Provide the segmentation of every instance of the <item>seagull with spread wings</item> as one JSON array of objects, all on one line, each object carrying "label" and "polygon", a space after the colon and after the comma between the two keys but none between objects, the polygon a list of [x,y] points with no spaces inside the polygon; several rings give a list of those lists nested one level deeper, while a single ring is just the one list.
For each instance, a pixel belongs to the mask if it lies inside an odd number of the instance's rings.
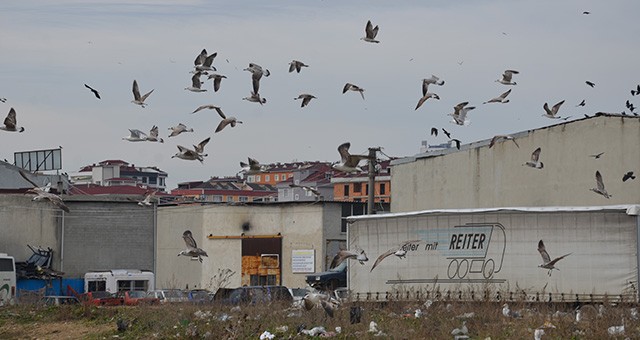
[{"label": "seagull with spread wings", "polygon": [[457,125],[469,125],[470,121],[466,118],[469,111],[475,109],[475,107],[473,106],[466,106],[470,103],[466,102],[462,102],[454,106],[454,112],[450,114],[447,114],[453,117],[453,121],[451,121]]},{"label": "seagull with spread wings", "polygon": [[509,90],[503,93],[497,97],[491,99],[485,102],[483,102],[483,104],[492,103],[508,103],[509,101],[510,100],[505,98],[511,93],[512,89],[509,89]]},{"label": "seagull with spread wings", "polygon": [[339,250],[337,254],[334,257],[331,263],[330,268],[334,268],[341,264],[344,261],[348,259],[353,259],[359,261],[360,265],[364,265],[364,262],[368,261],[368,258],[364,250],[357,248],[353,251],[343,249]]},{"label": "seagull with spread wings", "polygon": [[516,82],[512,82],[512,78],[514,74],[519,74],[519,72],[515,70],[505,70],[503,74],[501,79],[495,81],[505,85],[517,85],[517,83]]},{"label": "seagull with spread wings", "polygon": [[548,269],[548,274],[550,277],[553,269],[560,270],[554,266],[560,260],[570,255],[571,253],[566,254],[562,256],[556,258],[552,260],[546,250],[543,240],[540,240],[538,244],[538,250],[544,262],[537,267]]},{"label": "seagull with spread wings", "polygon": [[194,132],[193,128],[187,128],[187,126],[182,123],[177,124],[179,125],[172,127],[170,127],[167,129],[172,131],[169,135],[169,137],[173,137],[178,135],[184,132]]},{"label": "seagull with spread wings", "polygon": [[34,187],[26,191],[30,193],[37,195],[31,200],[34,201],[48,200],[52,204],[58,208],[68,213],[71,211],[65,204],[61,198],[57,195],[49,192],[50,183],[44,187],[40,187],[28,177],[24,170],[19,170],[20,175]]},{"label": "seagull with spread wings", "polygon": [[218,125],[214,133],[216,133],[222,131],[228,124],[232,127],[236,127],[236,124],[242,124],[243,122],[236,119],[236,117],[231,116],[227,117],[223,112],[220,107],[214,107],[214,108],[222,119]]},{"label": "seagull with spread wings", "polygon": [[139,201],[138,204],[140,206],[151,206],[153,205],[152,201],[156,199],[156,195],[157,191],[153,191],[146,194],[143,200]]},{"label": "seagull with spread wings", "polygon": [[599,171],[596,171],[595,175],[596,179],[596,188],[591,188],[590,190],[594,192],[603,196],[608,199],[613,196],[606,191],[603,181],[602,176]]},{"label": "seagull with spread wings", "polygon": [[135,99],[131,102],[137,105],[139,105],[144,108],[147,104],[146,105],[145,101],[154,90],[155,89],[153,89],[141,97],[137,81],[135,79],[133,82],[132,90],[134,98]]},{"label": "seagull with spread wings", "polygon": [[196,72],[192,77],[191,82],[192,80],[192,85],[184,89],[192,92],[204,92],[208,90],[201,88],[202,84],[202,81],[200,80],[201,74],[200,72]]},{"label": "seagull with spread wings", "polygon": [[302,66],[303,67],[307,67],[310,65],[307,65],[303,62],[296,60],[291,60],[293,61],[289,63],[290,67],[289,68],[289,73],[295,71],[300,74]]},{"label": "seagull with spread wings", "polygon": [[186,250],[182,250],[178,255],[189,256],[193,258],[197,258],[201,264],[203,261],[202,256],[208,257],[207,253],[202,249],[197,247],[197,244],[190,230],[186,230],[183,234],[183,238],[187,248]]},{"label": "seagull with spread wings", "polygon": [[121,139],[133,142],[147,141],[148,137],[145,133],[140,130],[136,129],[129,129],[130,135]]},{"label": "seagull with spread wings", "polygon": [[187,148],[180,145],[176,145],[179,150],[176,154],[171,157],[172,158],[179,158],[185,160],[199,160],[202,164],[204,159],[203,157],[207,155],[202,155],[195,151]]},{"label": "seagull with spread wings", "polygon": [[218,91],[220,88],[221,83],[222,79],[226,79],[227,77],[224,75],[214,73],[208,75],[207,79],[213,79],[214,91],[214,92],[218,92]]},{"label": "seagull with spread wings", "polygon": [[260,81],[263,75],[267,78],[270,74],[270,71],[267,69],[263,69],[260,65],[253,63],[249,63],[249,67],[245,68],[244,70],[252,73],[252,79],[253,93],[259,93]]},{"label": "seagull with spread wings", "polygon": [[151,129],[149,135],[149,136],[145,139],[150,142],[155,142],[164,143],[164,140],[161,138],[159,138],[158,126],[154,125]]},{"label": "seagull with spread wings", "polygon": [[406,257],[407,251],[407,246],[418,243],[422,243],[422,240],[407,240],[402,243],[398,246],[390,249],[384,253],[379,256],[374,263],[370,271],[371,273],[374,268],[386,258],[392,255],[394,255],[401,259]]},{"label": "seagull with spread wings", "polygon": [[10,110],[8,114],[3,123],[5,125],[0,125],[0,130],[2,130],[10,132],[22,132],[26,129],[23,127],[18,127],[17,124],[16,112],[14,108],[10,108]]},{"label": "seagull with spread wings", "polygon": [[550,110],[547,102],[544,103],[543,108],[545,110],[545,114],[543,114],[543,116],[548,118],[555,119],[560,119],[563,117],[557,116],[557,114],[561,106],[565,101],[566,100],[562,100],[554,105]]},{"label": "seagull with spread wings", "polygon": [[489,148],[493,147],[498,141],[503,140],[511,140],[519,149],[519,146],[514,137],[510,135],[495,135],[491,140],[489,146]]},{"label": "seagull with spread wings", "polygon": [[363,92],[365,91],[364,89],[356,85],[350,83],[346,83],[343,88],[342,92],[343,94],[349,91],[359,92],[362,97],[363,101],[365,98]]},{"label": "seagull with spread wings", "polygon": [[245,175],[252,175],[257,174],[268,171],[269,167],[265,165],[260,164],[257,160],[250,157],[248,157],[248,163],[240,162],[241,169],[240,173],[242,173]]},{"label": "seagull with spread wings", "polygon": [[291,183],[289,186],[293,188],[302,188],[305,192],[309,192],[313,194],[316,198],[318,198],[322,195],[321,194],[318,190],[317,187],[306,186],[304,185],[299,185]]},{"label": "seagull with spread wings", "polygon": [[332,165],[332,168],[336,170],[349,173],[358,172],[364,172],[358,165],[361,160],[366,159],[370,159],[370,157],[365,155],[351,155],[349,152],[350,144],[351,143],[347,142],[342,144],[338,147],[338,151],[341,157],[341,162]]},{"label": "seagull with spread wings", "polygon": [[301,106],[302,107],[304,107],[308,105],[308,104],[311,100],[312,99],[316,98],[316,97],[310,94],[304,93],[302,94],[301,94],[296,98],[293,99],[295,100],[302,99]]},{"label": "seagull with spread wings", "polygon": [[524,165],[537,169],[542,169],[544,166],[543,162],[539,161],[539,157],[541,152],[541,148],[539,146],[531,155],[531,160],[522,165]]},{"label": "seagull with spread wings", "polygon": [[97,90],[86,84],[83,85],[92,92],[97,99],[101,99],[99,92]]},{"label": "seagull with spread wings", "polygon": [[375,39],[378,33],[379,29],[379,28],[376,24],[375,28],[369,19],[365,27],[365,36],[360,39],[371,43],[379,43],[379,41]]},{"label": "seagull with spread wings", "polygon": [[208,156],[206,155],[208,154],[204,154],[204,148],[210,140],[211,137],[208,137],[200,142],[198,145],[193,145],[194,147],[194,151],[204,157]]}]

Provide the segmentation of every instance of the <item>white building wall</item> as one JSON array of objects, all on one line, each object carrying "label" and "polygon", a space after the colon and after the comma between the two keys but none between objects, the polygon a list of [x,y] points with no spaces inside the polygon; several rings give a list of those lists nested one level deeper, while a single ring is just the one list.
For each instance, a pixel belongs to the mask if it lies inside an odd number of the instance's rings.
[{"label": "white building wall", "polygon": [[[488,141],[481,141],[459,151],[435,157],[416,155],[414,159],[404,159],[394,162],[391,183],[392,196],[391,211],[396,212],[446,208],[474,208],[516,206],[552,206],[628,204],[640,202],[640,192],[637,188],[640,180],[622,182],[622,176],[628,171],[634,171],[640,176],[640,119],[636,117],[617,117],[599,116],[517,134],[518,148],[511,140],[496,144],[493,148],[488,148]],[[597,169],[602,175],[606,189],[612,196],[609,200],[588,190],[596,186],[595,173]],[[540,160],[544,163],[544,169],[534,169],[522,165],[531,158],[531,153],[541,146]],[[588,155],[606,152],[599,160]]]}]

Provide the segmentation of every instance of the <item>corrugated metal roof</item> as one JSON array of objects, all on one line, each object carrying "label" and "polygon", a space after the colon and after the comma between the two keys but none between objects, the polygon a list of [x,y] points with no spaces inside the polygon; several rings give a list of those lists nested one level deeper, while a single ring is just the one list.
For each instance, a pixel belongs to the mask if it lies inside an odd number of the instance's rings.
[{"label": "corrugated metal roof", "polygon": [[370,215],[353,216],[347,217],[348,222],[353,222],[359,220],[383,218],[403,217],[423,215],[434,214],[449,214],[456,213],[463,214],[474,213],[507,211],[522,212],[574,212],[597,211],[613,210],[614,211],[625,211],[627,215],[634,216],[640,215],[640,205],[636,204],[628,205],[591,206],[574,206],[552,207],[509,207],[487,208],[453,209],[442,209],[426,210],[409,212],[393,213]]}]

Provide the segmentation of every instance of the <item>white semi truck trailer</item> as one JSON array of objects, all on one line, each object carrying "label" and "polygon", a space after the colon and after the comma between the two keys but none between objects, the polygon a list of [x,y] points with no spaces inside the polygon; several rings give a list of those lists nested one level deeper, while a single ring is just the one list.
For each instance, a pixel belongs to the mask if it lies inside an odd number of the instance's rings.
[{"label": "white semi truck trailer", "polygon": [[[361,266],[357,261],[349,261],[348,284],[354,298],[361,300],[371,299],[380,300],[400,298],[443,297],[463,299],[520,299],[544,301],[600,301],[604,299],[620,301],[638,302],[639,262],[640,205],[619,205],[587,207],[553,207],[435,210],[349,217],[347,236],[350,249],[359,248],[364,249],[370,260]],[[545,261],[538,249],[541,239],[551,261],[562,256],[567,256],[547,267],[556,267],[552,270],[540,267]],[[389,254],[372,270],[373,264],[382,253],[401,248],[406,252],[405,258]]]}]

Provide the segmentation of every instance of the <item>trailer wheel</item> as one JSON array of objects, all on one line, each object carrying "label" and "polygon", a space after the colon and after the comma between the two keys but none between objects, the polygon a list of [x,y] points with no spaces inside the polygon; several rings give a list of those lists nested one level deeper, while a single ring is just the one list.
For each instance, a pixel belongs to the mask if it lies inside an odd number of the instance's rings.
[{"label": "trailer wheel", "polygon": [[467,259],[464,259],[460,261],[460,262],[457,273],[459,278],[463,278],[467,275],[469,268],[469,263]]},{"label": "trailer wheel", "polygon": [[[448,267],[448,272],[447,270],[448,278],[450,279],[454,278],[458,273],[459,269],[459,265],[457,260],[455,259],[453,259],[450,263]],[[453,272],[452,269],[455,269]]]},{"label": "trailer wheel", "polygon": [[493,274],[495,269],[495,263],[493,259],[490,259],[486,261],[483,267],[483,275],[485,279],[489,279]]}]

